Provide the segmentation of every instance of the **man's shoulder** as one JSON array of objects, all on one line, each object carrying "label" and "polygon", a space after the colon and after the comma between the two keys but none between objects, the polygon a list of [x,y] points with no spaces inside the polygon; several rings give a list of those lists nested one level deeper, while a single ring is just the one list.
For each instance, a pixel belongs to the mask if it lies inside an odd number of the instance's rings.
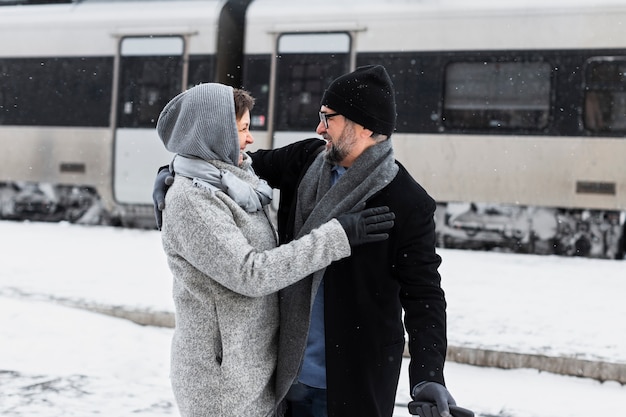
[{"label": "man's shoulder", "polygon": [[383,200],[379,203],[384,203],[396,207],[421,207],[421,210],[429,211],[434,210],[436,205],[435,201],[426,190],[406,169],[402,164],[396,161],[398,168],[398,172],[394,179],[377,195]]},{"label": "man's shoulder", "polygon": [[396,165],[398,166],[398,173],[390,185],[394,185],[396,187],[401,187],[408,193],[413,193],[429,195],[426,190],[411,174],[400,162],[396,161]]},{"label": "man's shoulder", "polygon": [[325,145],[325,141],[321,139],[317,138],[311,138],[302,140],[287,146],[291,148],[292,152],[299,155],[300,159],[305,160],[309,160],[316,156],[320,152],[324,149]]}]

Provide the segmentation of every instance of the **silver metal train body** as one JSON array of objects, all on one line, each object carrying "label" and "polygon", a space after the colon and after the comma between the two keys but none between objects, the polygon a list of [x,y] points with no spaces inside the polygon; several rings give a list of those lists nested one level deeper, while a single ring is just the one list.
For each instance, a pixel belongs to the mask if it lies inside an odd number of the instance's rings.
[{"label": "silver metal train body", "polygon": [[380,0],[317,1],[245,0],[122,1],[86,0],[69,4],[0,6],[0,35],[13,41],[0,44],[0,217],[152,226],[151,193],[155,170],[171,160],[153,131],[161,107],[177,93],[200,82],[216,81],[246,88],[258,99],[252,116],[256,147],[276,147],[313,135],[323,88],[336,76],[361,65],[380,63],[388,68],[397,91],[398,123],[393,138],[397,158],[438,201],[437,224],[439,244],[446,247],[491,248],[537,253],[616,258],[624,257],[624,226],[626,215],[626,68],[626,6],[617,0],[605,0],[592,5],[583,0],[489,2]]}]

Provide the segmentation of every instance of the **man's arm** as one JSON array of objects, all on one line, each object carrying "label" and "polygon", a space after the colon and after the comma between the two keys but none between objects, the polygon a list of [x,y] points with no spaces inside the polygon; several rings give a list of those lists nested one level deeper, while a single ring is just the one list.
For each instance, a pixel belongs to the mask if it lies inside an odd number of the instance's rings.
[{"label": "man's arm", "polygon": [[253,158],[252,166],[257,175],[267,181],[270,186],[280,191],[280,196],[277,217],[279,239],[281,244],[291,241],[293,237],[293,218],[298,186],[304,174],[319,153],[324,149],[325,141],[313,138],[301,141],[273,150],[261,150],[248,154]]},{"label": "man's arm", "polygon": [[395,230],[399,235],[399,245],[396,249],[394,275],[401,287],[400,298],[404,311],[404,319],[411,359],[409,370],[411,388],[422,381],[433,381],[445,385],[443,370],[447,347],[447,323],[445,294],[441,286],[441,278],[438,270],[441,260],[435,249],[435,232],[434,217],[435,203],[427,195],[420,198],[411,198],[399,208],[394,206],[394,211],[402,211],[397,217],[402,220],[397,221]]},{"label": "man's arm", "polygon": [[[313,138],[294,143],[285,147],[273,150],[260,150],[249,154],[253,161],[253,167],[257,175],[267,181],[272,188],[285,190],[281,195],[281,206],[283,200],[288,202],[286,208],[289,205],[304,170],[313,161],[307,162],[311,156],[316,154],[323,149],[324,141]],[[172,183],[175,175],[170,166],[161,166],[158,171],[153,187],[153,203],[157,228],[161,231],[162,221],[162,211],[165,205],[165,196],[169,187]]]},{"label": "man's arm", "polygon": [[317,153],[322,150],[325,144],[324,140],[314,138],[304,140],[279,148],[271,150],[259,150],[247,154],[252,158],[252,166],[256,174],[267,182],[272,188],[281,189],[284,187],[289,187],[294,182],[299,182],[304,170],[308,167]]},{"label": "man's arm", "polygon": [[[409,350],[411,357],[409,368],[409,377],[411,385],[411,395],[414,400],[433,405],[441,417],[450,417],[450,407],[457,404],[445,386],[443,371],[447,347],[446,312],[446,302],[438,269],[442,259],[436,254],[435,246],[434,201],[425,194],[408,210],[407,224],[403,226],[403,243],[399,252],[403,255],[397,261],[398,279],[402,287],[401,300],[405,313],[405,325],[409,338]],[[427,405],[424,411],[431,410]]]}]

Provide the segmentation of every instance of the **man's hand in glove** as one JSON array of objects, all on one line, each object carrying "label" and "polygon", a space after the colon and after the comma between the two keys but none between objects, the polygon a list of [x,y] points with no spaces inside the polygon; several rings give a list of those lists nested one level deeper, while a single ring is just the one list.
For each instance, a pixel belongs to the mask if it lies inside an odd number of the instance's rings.
[{"label": "man's hand in glove", "polygon": [[384,206],[382,207],[376,207],[339,215],[337,219],[344,229],[348,238],[349,242],[352,247],[362,244],[380,241],[388,238],[388,233],[383,233],[393,227],[394,224],[395,214],[389,210],[389,207]]},{"label": "man's hand in glove", "polygon": [[472,411],[456,406],[456,402],[444,385],[434,382],[422,382],[414,387],[412,393],[413,402],[409,403],[409,410],[412,414],[424,417],[473,417],[474,413]]},{"label": "man's hand in glove", "polygon": [[155,218],[158,230],[161,230],[162,226],[162,211],[165,207],[165,196],[167,191],[174,181],[174,173],[169,171],[169,166],[164,166],[159,168],[153,187],[153,195],[152,193],[154,208]]},{"label": "man's hand in glove", "polygon": [[[437,406],[432,403],[428,402],[421,402],[413,401],[408,404],[410,415],[416,415],[422,417],[442,417],[444,416],[438,412]],[[451,417],[474,417],[474,412],[468,409],[463,408],[455,405],[449,405],[450,413]]]}]

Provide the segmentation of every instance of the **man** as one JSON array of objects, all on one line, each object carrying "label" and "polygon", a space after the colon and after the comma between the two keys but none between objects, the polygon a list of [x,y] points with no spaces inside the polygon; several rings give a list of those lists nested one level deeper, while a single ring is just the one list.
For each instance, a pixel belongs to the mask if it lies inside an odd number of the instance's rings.
[{"label": "man", "polygon": [[331,83],[322,99],[317,131],[327,142],[314,139],[299,142],[277,150],[262,150],[251,154],[255,171],[281,192],[278,221],[281,244],[297,237],[329,218],[365,203],[368,207],[388,205],[397,217],[388,240],[363,246],[354,250],[350,257],[332,264],[328,268],[280,292],[281,316],[277,381],[277,399],[286,395],[290,416],[392,416],[404,347],[403,308],[411,358],[409,372],[414,398],[435,403],[442,417],[449,414],[449,405],[455,402],[444,386],[443,369],[447,345],[445,299],[437,269],[442,259],[435,253],[434,201],[426,192],[394,158],[390,137],[395,127],[396,109],[393,85],[383,66],[366,66],[338,78]]},{"label": "man", "polygon": [[438,271],[441,260],[435,251],[434,201],[394,157],[390,137],[395,127],[396,107],[393,87],[389,76],[383,66],[366,66],[338,78],[330,84],[322,99],[317,133],[327,140],[309,139],[275,150],[261,150],[251,154],[254,170],[281,194],[278,213],[278,229],[281,243],[289,242],[336,215],[363,207],[388,206],[395,214],[396,220],[387,240],[356,247],[350,256],[281,291],[279,346],[275,393],[290,417],[350,417],[392,417],[405,342],[402,319],[403,310],[410,355],[409,376],[413,398],[425,404],[419,415],[450,416],[449,408],[455,401],[445,387],[443,370],[447,345],[446,326],[446,303]]}]

